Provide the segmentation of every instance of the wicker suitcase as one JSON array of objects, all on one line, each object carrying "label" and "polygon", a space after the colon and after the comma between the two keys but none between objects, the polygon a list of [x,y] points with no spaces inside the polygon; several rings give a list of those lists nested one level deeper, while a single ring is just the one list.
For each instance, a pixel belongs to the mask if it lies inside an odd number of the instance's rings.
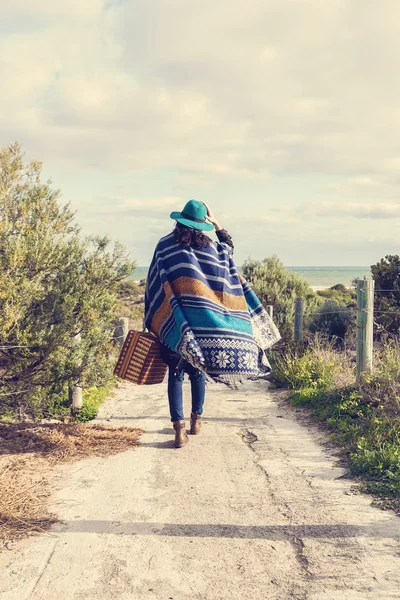
[{"label": "wicker suitcase", "polygon": [[160,343],[155,336],[149,333],[140,332],[131,330],[128,334],[122,349],[114,371],[114,374],[123,379],[141,385],[148,385],[161,383],[164,379],[168,367],[161,357],[160,348]]}]

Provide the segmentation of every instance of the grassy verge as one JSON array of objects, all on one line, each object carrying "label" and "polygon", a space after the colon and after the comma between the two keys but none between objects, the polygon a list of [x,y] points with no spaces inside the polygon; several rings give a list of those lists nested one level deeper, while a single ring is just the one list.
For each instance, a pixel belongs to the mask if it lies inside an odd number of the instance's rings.
[{"label": "grassy verge", "polygon": [[330,345],[317,341],[306,349],[295,349],[275,359],[275,376],[278,384],[292,389],[289,399],[292,404],[310,409],[316,418],[327,425],[332,432],[335,440],[342,448],[351,475],[361,479],[363,490],[377,495],[380,505],[393,508],[400,514],[400,345],[396,343],[389,344],[379,352],[374,373],[365,377],[360,386],[354,386],[354,366],[350,357],[344,352],[337,351]]}]

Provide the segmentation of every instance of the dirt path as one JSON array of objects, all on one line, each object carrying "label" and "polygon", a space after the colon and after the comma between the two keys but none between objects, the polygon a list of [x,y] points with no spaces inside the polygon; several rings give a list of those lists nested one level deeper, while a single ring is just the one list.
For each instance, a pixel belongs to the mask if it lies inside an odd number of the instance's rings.
[{"label": "dirt path", "polygon": [[177,450],[171,446],[172,431],[168,421],[165,386],[141,388],[126,384],[103,408],[101,417],[115,424],[141,426],[146,432],[137,450],[106,459],[91,459],[66,467],[60,472],[54,508],[62,520],[51,536],[41,536],[17,544],[14,549],[0,554],[0,600],[185,600],[264,599],[335,600],[400,599],[400,518],[372,507],[368,497],[352,494],[350,482],[340,478],[342,472],[322,444],[321,434],[297,421],[294,414],[268,393],[264,383],[251,383],[236,392],[217,386],[209,387],[205,422],[201,436],[191,438],[187,448]]}]

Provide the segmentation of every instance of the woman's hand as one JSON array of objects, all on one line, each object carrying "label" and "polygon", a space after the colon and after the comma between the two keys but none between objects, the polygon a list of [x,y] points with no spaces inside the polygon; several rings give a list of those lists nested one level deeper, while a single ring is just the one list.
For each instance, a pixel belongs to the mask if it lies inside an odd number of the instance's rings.
[{"label": "woman's hand", "polygon": [[207,220],[215,226],[216,231],[220,231],[222,228],[219,223],[218,221],[209,207],[204,201],[203,203],[207,210]]}]

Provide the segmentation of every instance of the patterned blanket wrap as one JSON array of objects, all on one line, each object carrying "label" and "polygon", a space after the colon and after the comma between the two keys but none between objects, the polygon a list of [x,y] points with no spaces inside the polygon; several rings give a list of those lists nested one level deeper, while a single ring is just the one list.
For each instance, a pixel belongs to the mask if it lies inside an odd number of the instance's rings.
[{"label": "patterned blanket wrap", "polygon": [[148,276],[145,299],[145,324],[162,342],[196,368],[202,370],[215,381],[232,384],[261,377],[271,370],[265,352],[281,338],[278,330],[251,288],[238,271],[233,260],[231,248],[224,243],[214,243],[203,249],[186,248],[175,242],[175,237],[171,234],[160,240],[156,248]]}]

